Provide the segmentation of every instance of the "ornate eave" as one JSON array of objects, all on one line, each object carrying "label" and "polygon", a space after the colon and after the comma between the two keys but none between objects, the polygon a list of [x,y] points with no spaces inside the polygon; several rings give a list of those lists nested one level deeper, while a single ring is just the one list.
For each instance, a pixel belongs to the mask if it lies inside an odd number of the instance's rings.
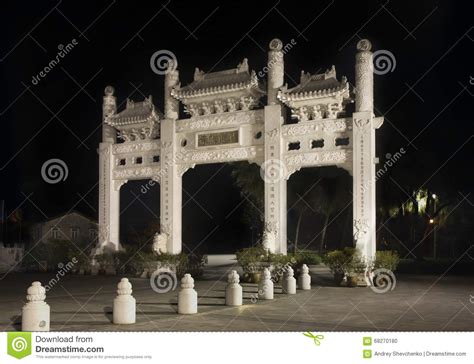
[{"label": "ornate eave", "polygon": [[301,120],[311,120],[337,117],[340,114],[344,113],[346,104],[352,101],[351,97],[349,84],[346,79],[346,77],[342,77],[341,81],[337,80],[335,67],[333,65],[332,68],[321,74],[312,75],[303,71],[301,72],[300,84],[290,89],[285,86],[281,88],[278,94],[278,99],[287,106],[292,109],[292,117]]},{"label": "ornate eave", "polygon": [[185,106],[185,111],[193,116],[241,110],[248,110],[254,107],[265,93],[259,86],[258,78],[254,71],[249,71],[247,59],[244,59],[236,68],[217,72],[206,73],[196,68],[193,82],[185,87],[174,88],[171,92],[172,96],[182,102]]},{"label": "ornate eave", "polygon": [[126,141],[130,141],[152,139],[156,138],[159,134],[159,120],[161,119],[161,115],[152,102],[151,96],[150,96],[141,102],[135,102],[131,100],[127,100],[126,108],[120,112],[109,116],[105,118],[104,122],[118,130],[118,137]]}]

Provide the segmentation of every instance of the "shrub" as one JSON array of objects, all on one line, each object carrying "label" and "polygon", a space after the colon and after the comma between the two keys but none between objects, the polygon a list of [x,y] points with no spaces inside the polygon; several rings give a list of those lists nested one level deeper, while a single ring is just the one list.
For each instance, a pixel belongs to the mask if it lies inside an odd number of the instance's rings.
[{"label": "shrub", "polygon": [[292,255],[276,254],[270,253],[267,257],[268,264],[270,262],[271,277],[274,282],[279,282],[284,273],[285,269],[289,266],[294,267],[296,263],[296,259]]},{"label": "shrub", "polygon": [[173,270],[175,270],[176,274],[179,279],[183,277],[187,273],[191,274],[194,278],[198,278],[202,276],[203,272],[203,267],[205,263],[205,260],[203,256],[199,254],[193,254],[189,255],[183,252],[178,254],[174,254],[164,253],[156,256],[156,260],[161,263],[162,267],[167,267]]},{"label": "shrub", "polygon": [[321,264],[322,259],[320,255],[315,252],[309,251],[298,251],[297,253],[293,254],[293,256],[296,261],[296,267],[299,268],[304,264],[309,265],[317,265]]},{"label": "shrub", "polygon": [[396,270],[400,260],[398,253],[395,251],[378,251],[377,250],[375,259],[372,266],[373,270],[379,269],[382,268],[387,269],[393,272]]},{"label": "shrub", "polygon": [[236,252],[237,261],[242,268],[245,273],[250,273],[259,272],[262,267],[260,263],[265,262],[269,262],[270,258],[270,255],[262,246],[258,245],[258,246],[247,248],[242,249]]},{"label": "shrub", "polygon": [[328,252],[323,258],[323,260],[324,264],[328,266],[332,273],[336,274],[339,273],[344,273],[345,271],[345,266],[347,263],[347,256],[340,250],[336,250],[334,251]]},{"label": "shrub", "polygon": [[322,260],[330,269],[334,274],[344,274],[356,272],[361,272],[365,271],[366,265],[357,249],[351,247],[347,247],[342,250],[337,250],[329,252],[324,256]]}]

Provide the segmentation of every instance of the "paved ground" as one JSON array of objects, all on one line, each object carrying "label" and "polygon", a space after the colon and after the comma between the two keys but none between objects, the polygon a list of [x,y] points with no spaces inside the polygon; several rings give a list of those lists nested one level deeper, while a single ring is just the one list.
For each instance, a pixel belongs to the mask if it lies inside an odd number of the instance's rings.
[{"label": "paved ground", "polygon": [[[251,297],[256,291],[256,285],[244,285],[244,306],[237,308],[224,306],[225,275],[229,269],[236,269],[230,264],[215,264],[211,267],[207,267],[205,276],[195,284],[199,295],[199,313],[191,316],[177,315],[176,291],[160,295],[151,290],[148,279],[131,278],[137,305],[137,323],[133,325],[111,325],[112,302],[115,295],[115,287],[120,277],[110,276],[66,276],[49,291],[47,301],[51,307],[51,330],[58,331],[206,331],[300,331],[421,330],[444,330],[455,331],[474,330],[474,277],[399,275],[396,290],[383,294],[374,293],[370,288],[349,288],[332,286],[330,273],[322,267],[313,275],[313,290],[290,296],[282,294],[280,287],[276,287],[275,300],[252,302]],[[10,274],[0,282],[0,331],[19,329],[21,308],[25,300],[25,290],[33,280],[49,281],[51,274],[22,274]]]}]

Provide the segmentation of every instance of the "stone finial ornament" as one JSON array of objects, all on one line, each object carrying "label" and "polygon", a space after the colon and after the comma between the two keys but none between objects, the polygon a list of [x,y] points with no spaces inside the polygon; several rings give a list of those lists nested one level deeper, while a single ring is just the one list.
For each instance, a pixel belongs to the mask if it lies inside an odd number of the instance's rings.
[{"label": "stone finial ornament", "polygon": [[197,293],[194,289],[194,280],[190,274],[186,273],[181,280],[181,289],[178,295],[178,314],[193,314],[197,313]]},{"label": "stone finial ornament", "polygon": [[233,269],[232,272],[228,276],[228,284],[226,288],[226,305],[231,306],[242,306],[242,298],[243,292],[241,285],[239,284],[240,280],[238,273]]},{"label": "stone finial ornament", "polygon": [[233,284],[238,283],[240,282],[240,278],[236,270],[232,270],[230,274],[229,272],[228,279],[228,283]]},{"label": "stone finial ornament", "polygon": [[136,301],[132,294],[132,286],[127,278],[122,278],[117,287],[117,296],[114,300],[113,305],[113,324],[132,324],[136,322]]},{"label": "stone finial ornament", "polygon": [[191,275],[187,273],[184,276],[181,280],[181,288],[183,289],[187,289],[194,288],[194,280]]},{"label": "stone finial ornament", "polygon": [[35,281],[27,290],[27,294],[26,298],[28,302],[23,306],[22,313],[22,331],[49,331],[50,327],[50,307],[45,301],[46,295],[46,291],[39,281]]},{"label": "stone finial ornament", "polygon": [[277,38],[275,38],[271,40],[269,44],[269,49],[275,51],[281,51],[283,47],[283,44],[281,40]]},{"label": "stone finial ornament", "polygon": [[132,293],[132,286],[128,279],[126,278],[122,278],[120,282],[118,283],[117,288],[117,295],[131,295]]},{"label": "stone finial ornament", "polygon": [[36,281],[32,283],[32,284],[27,290],[27,301],[31,302],[44,301],[46,297],[46,291],[39,281]]},{"label": "stone finial ornament", "polygon": [[113,96],[115,92],[115,90],[113,86],[109,85],[105,87],[104,94],[107,96]]},{"label": "stone finial ornament", "polygon": [[372,47],[372,46],[371,42],[367,39],[361,39],[357,44],[357,50],[362,51],[370,51]]}]

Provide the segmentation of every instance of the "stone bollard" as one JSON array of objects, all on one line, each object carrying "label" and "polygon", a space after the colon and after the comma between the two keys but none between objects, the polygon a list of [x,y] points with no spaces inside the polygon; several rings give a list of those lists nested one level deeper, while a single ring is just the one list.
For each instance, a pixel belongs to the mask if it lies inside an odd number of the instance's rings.
[{"label": "stone bollard", "polygon": [[178,295],[178,314],[193,314],[197,313],[197,297],[198,299],[197,293],[194,289],[194,280],[188,272],[181,280],[181,289]]},{"label": "stone bollard", "polygon": [[291,267],[287,267],[283,278],[282,285],[283,292],[289,294],[296,294],[296,280],[294,277],[294,272],[292,268]]},{"label": "stone bollard", "polygon": [[299,277],[298,278],[298,288],[304,290],[311,290],[311,277],[309,274],[309,269],[306,264],[303,264],[301,268],[301,273]]},{"label": "stone bollard", "polygon": [[226,305],[231,306],[242,306],[242,287],[239,283],[239,276],[234,269],[228,276],[228,284],[226,288]]},{"label": "stone bollard", "polygon": [[136,301],[132,294],[132,286],[127,278],[122,278],[117,287],[117,296],[114,300],[113,305],[113,324],[132,324],[136,322]]},{"label": "stone bollard", "polygon": [[269,270],[268,268],[264,268],[260,282],[258,288],[258,295],[259,299],[270,300],[274,298],[274,285],[271,279],[271,275]]},{"label": "stone bollard", "polygon": [[27,290],[27,303],[23,306],[22,313],[22,331],[49,331],[50,327],[50,306],[44,301],[46,297],[46,291],[39,281],[35,281]]}]

